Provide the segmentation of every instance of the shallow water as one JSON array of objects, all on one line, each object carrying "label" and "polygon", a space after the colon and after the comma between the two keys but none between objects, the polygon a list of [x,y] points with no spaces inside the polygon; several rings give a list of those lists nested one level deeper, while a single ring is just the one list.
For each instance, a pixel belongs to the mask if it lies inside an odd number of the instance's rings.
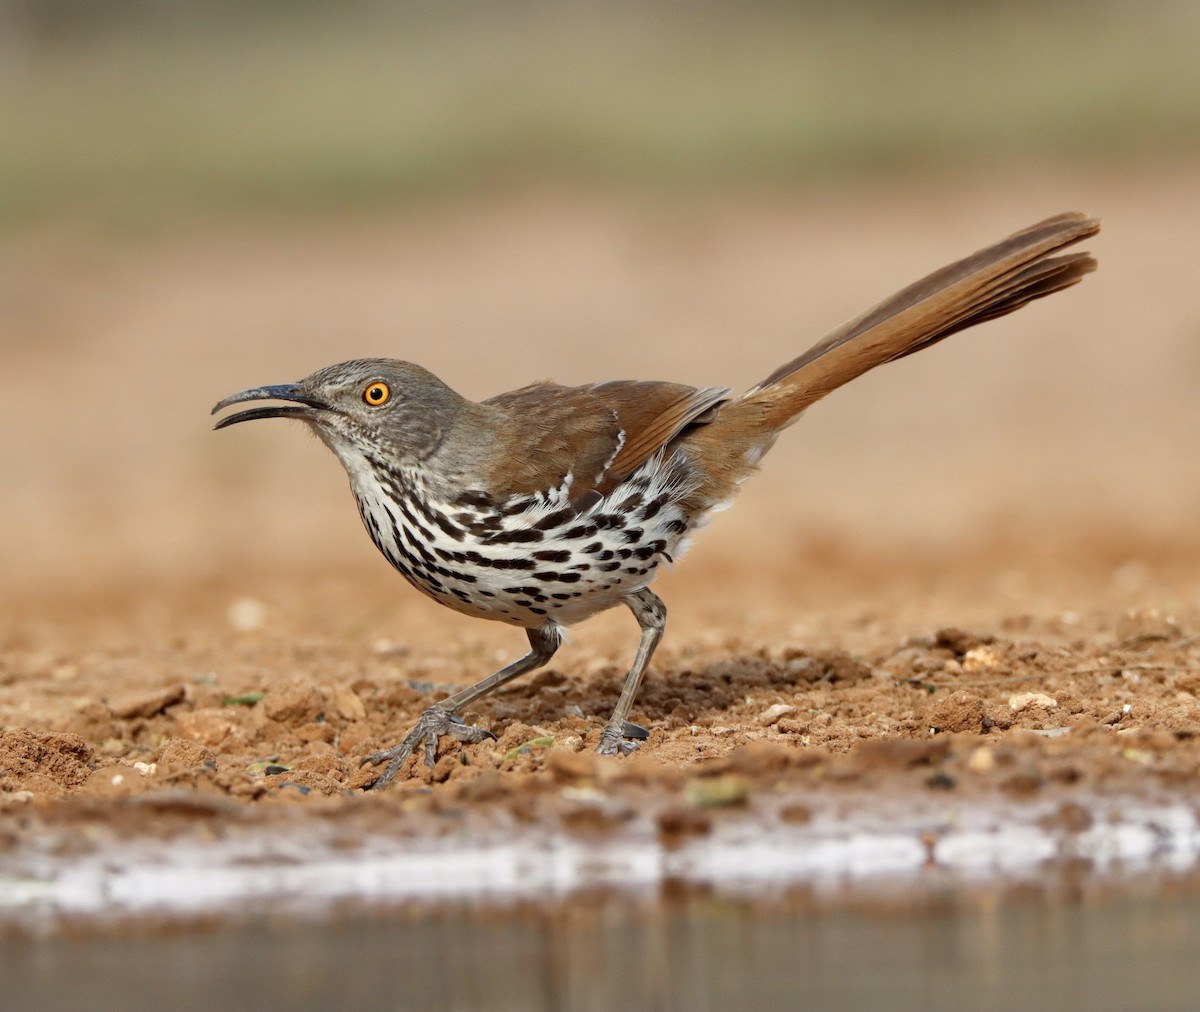
[{"label": "shallow water", "polygon": [[1064,903],[1033,895],[1015,900],[904,904],[825,910],[705,896],[653,903],[597,894],[541,907],[446,908],[328,922],[261,922],[204,930],[138,930],[127,936],[16,938],[0,945],[5,1009],[213,1008],[366,1009],[406,1008],[457,1009],[773,1008],[1004,1009],[1019,1008],[1194,1009],[1200,984],[1200,902],[1191,890],[1155,895]]}]

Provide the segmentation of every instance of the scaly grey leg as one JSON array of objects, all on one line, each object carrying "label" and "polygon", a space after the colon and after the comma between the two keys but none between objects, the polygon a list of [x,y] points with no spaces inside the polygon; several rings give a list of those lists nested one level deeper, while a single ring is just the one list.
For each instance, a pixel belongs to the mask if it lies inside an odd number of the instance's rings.
[{"label": "scaly grey leg", "polygon": [[604,755],[629,754],[639,747],[637,741],[627,739],[624,734],[626,722],[649,662],[665,631],[666,609],[660,598],[647,588],[624,599],[624,603],[631,609],[642,630],[640,643],[632,665],[625,678],[620,697],[611,717],[601,732],[597,753]]},{"label": "scaly grey leg", "polygon": [[455,716],[458,710],[515,678],[545,665],[551,659],[561,643],[562,637],[561,629],[554,625],[526,631],[531,649],[527,654],[475,684],[436,703],[425,711],[417,723],[399,745],[368,755],[361,764],[377,765],[387,760],[388,764],[382,774],[369,789],[379,789],[389,784],[395,777],[403,763],[423,740],[426,766],[435,766],[438,739],[443,735],[448,735],[463,743],[475,743],[495,736],[489,731],[466,724]]}]

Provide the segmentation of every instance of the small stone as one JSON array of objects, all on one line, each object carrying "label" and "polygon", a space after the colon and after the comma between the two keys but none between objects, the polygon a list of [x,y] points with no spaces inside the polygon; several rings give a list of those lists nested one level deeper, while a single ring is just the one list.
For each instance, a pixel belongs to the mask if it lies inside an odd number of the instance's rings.
[{"label": "small stone", "polygon": [[207,748],[196,741],[185,738],[173,737],[163,742],[158,751],[157,763],[163,765],[190,768],[214,761],[214,754]]},{"label": "small stone", "polygon": [[994,771],[996,764],[995,752],[991,747],[981,746],[973,751],[968,760],[967,766],[970,771],[977,774],[988,774]]},{"label": "small stone", "polygon": [[227,620],[233,629],[238,632],[251,632],[259,630],[264,626],[266,619],[266,608],[262,602],[253,598],[242,598],[234,601],[229,607],[227,614]]},{"label": "small stone", "polygon": [[933,732],[949,732],[982,733],[989,725],[986,705],[982,699],[963,690],[959,690],[931,704],[924,712],[923,721]]},{"label": "small stone", "polygon": [[178,737],[192,740],[206,746],[219,746],[236,730],[236,725],[218,709],[198,709],[194,711],[175,715],[175,730]]},{"label": "small stone", "polygon": [[1043,693],[1026,692],[1015,694],[1009,698],[1008,705],[1013,712],[1020,712],[1033,707],[1055,708],[1058,704],[1056,699]]},{"label": "small stone", "polygon": [[110,712],[119,719],[149,718],[162,712],[169,707],[182,701],[186,694],[183,684],[178,684],[149,693],[142,693],[118,699],[108,704]]},{"label": "small stone", "polygon": [[351,721],[362,720],[366,718],[366,709],[361,699],[355,691],[347,686],[338,690],[335,697],[335,706],[338,713],[343,719]]},{"label": "small stone", "polygon": [[991,646],[981,645],[968,650],[963,656],[962,665],[964,671],[973,672],[995,668],[999,662],[999,658]]},{"label": "small stone", "polygon": [[313,685],[300,681],[293,681],[279,685],[263,699],[259,707],[266,718],[293,726],[313,721],[323,709],[323,701],[320,693]]},{"label": "small stone", "polygon": [[764,726],[773,726],[783,717],[796,712],[796,707],[791,705],[781,703],[777,703],[769,707],[759,715],[758,722]]}]

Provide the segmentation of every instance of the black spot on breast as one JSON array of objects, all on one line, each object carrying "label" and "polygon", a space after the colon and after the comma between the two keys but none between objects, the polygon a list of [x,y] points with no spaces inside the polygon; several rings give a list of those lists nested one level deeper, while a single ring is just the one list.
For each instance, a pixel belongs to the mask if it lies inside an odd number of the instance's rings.
[{"label": "black spot on breast", "polygon": [[648,521],[657,515],[669,500],[669,494],[665,493],[660,495],[647,504],[641,513],[640,518],[643,521]]},{"label": "black spot on breast", "polygon": [[615,513],[608,513],[604,514],[597,514],[592,519],[597,529],[620,529],[624,527],[625,523],[625,519],[621,514]]},{"label": "black spot on breast", "polygon": [[631,512],[636,509],[642,504],[643,498],[640,493],[636,492],[629,496],[616,507],[617,512],[624,513]]},{"label": "black spot on breast", "polygon": [[654,555],[664,550],[666,546],[666,541],[659,539],[635,550],[632,554],[637,558],[643,560],[648,560]]},{"label": "black spot on breast", "polygon": [[633,528],[623,532],[623,538],[628,543],[633,543],[643,538],[644,532],[642,528]]},{"label": "black spot on breast", "polygon": [[547,515],[535,524],[534,528],[540,531],[544,531],[552,529],[561,525],[576,516],[575,510],[569,506]]},{"label": "black spot on breast", "polygon": [[581,579],[581,573],[577,572],[571,572],[563,573],[552,571],[540,571],[532,574],[534,578],[546,582],[572,583],[577,582]]},{"label": "black spot on breast", "polygon": [[571,557],[570,551],[564,550],[547,550],[539,550],[533,554],[533,558],[540,561],[555,563],[567,562]]},{"label": "black spot on breast", "polygon": [[602,542],[598,541],[593,541],[582,549],[582,552],[588,554],[594,554],[600,552],[603,548]]},{"label": "black spot on breast", "polygon": [[597,532],[598,528],[596,523],[590,523],[579,524],[563,533],[563,537],[570,540],[581,540],[592,536]]},{"label": "black spot on breast", "polygon": [[484,543],[491,544],[503,544],[534,543],[542,541],[544,537],[544,531],[532,528],[525,528],[512,531],[498,531],[489,535],[484,539]]},{"label": "black spot on breast", "polygon": [[493,510],[494,514],[498,517],[504,518],[522,513],[529,509],[533,500],[529,497],[520,497],[511,501],[506,505],[499,509]]},{"label": "black spot on breast", "polygon": [[535,561],[529,558],[514,558],[512,559],[493,559],[490,563],[493,568],[505,570],[531,570],[535,568]]},{"label": "black spot on breast", "polygon": [[688,527],[687,523],[681,518],[676,518],[665,525],[668,532],[679,534],[683,534],[687,531]]},{"label": "black spot on breast", "polygon": [[494,507],[494,500],[485,492],[481,490],[466,490],[450,501],[452,505],[491,511]]},{"label": "black spot on breast", "polygon": [[441,513],[436,511],[432,511],[430,517],[431,521],[449,537],[456,541],[461,541],[465,536],[465,531],[461,528],[453,524]]},{"label": "black spot on breast", "polygon": [[419,521],[416,516],[413,508],[410,508],[411,502],[403,498],[396,500],[401,513],[408,522],[417,530],[424,541],[428,542],[433,540],[432,532]]}]

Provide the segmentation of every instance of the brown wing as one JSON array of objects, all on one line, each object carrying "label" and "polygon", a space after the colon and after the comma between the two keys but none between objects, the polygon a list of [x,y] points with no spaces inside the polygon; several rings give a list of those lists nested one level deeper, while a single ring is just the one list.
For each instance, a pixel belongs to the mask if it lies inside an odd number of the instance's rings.
[{"label": "brown wing", "polygon": [[560,485],[572,473],[572,501],[581,509],[612,491],[618,484],[689,425],[707,423],[732,392],[727,388],[695,388],[680,384],[651,381],[614,381],[589,386],[567,387],[547,383],[530,386],[494,397],[482,403],[501,412],[504,418],[498,444],[506,448],[506,460],[497,462],[488,485],[503,497],[543,491]]}]

